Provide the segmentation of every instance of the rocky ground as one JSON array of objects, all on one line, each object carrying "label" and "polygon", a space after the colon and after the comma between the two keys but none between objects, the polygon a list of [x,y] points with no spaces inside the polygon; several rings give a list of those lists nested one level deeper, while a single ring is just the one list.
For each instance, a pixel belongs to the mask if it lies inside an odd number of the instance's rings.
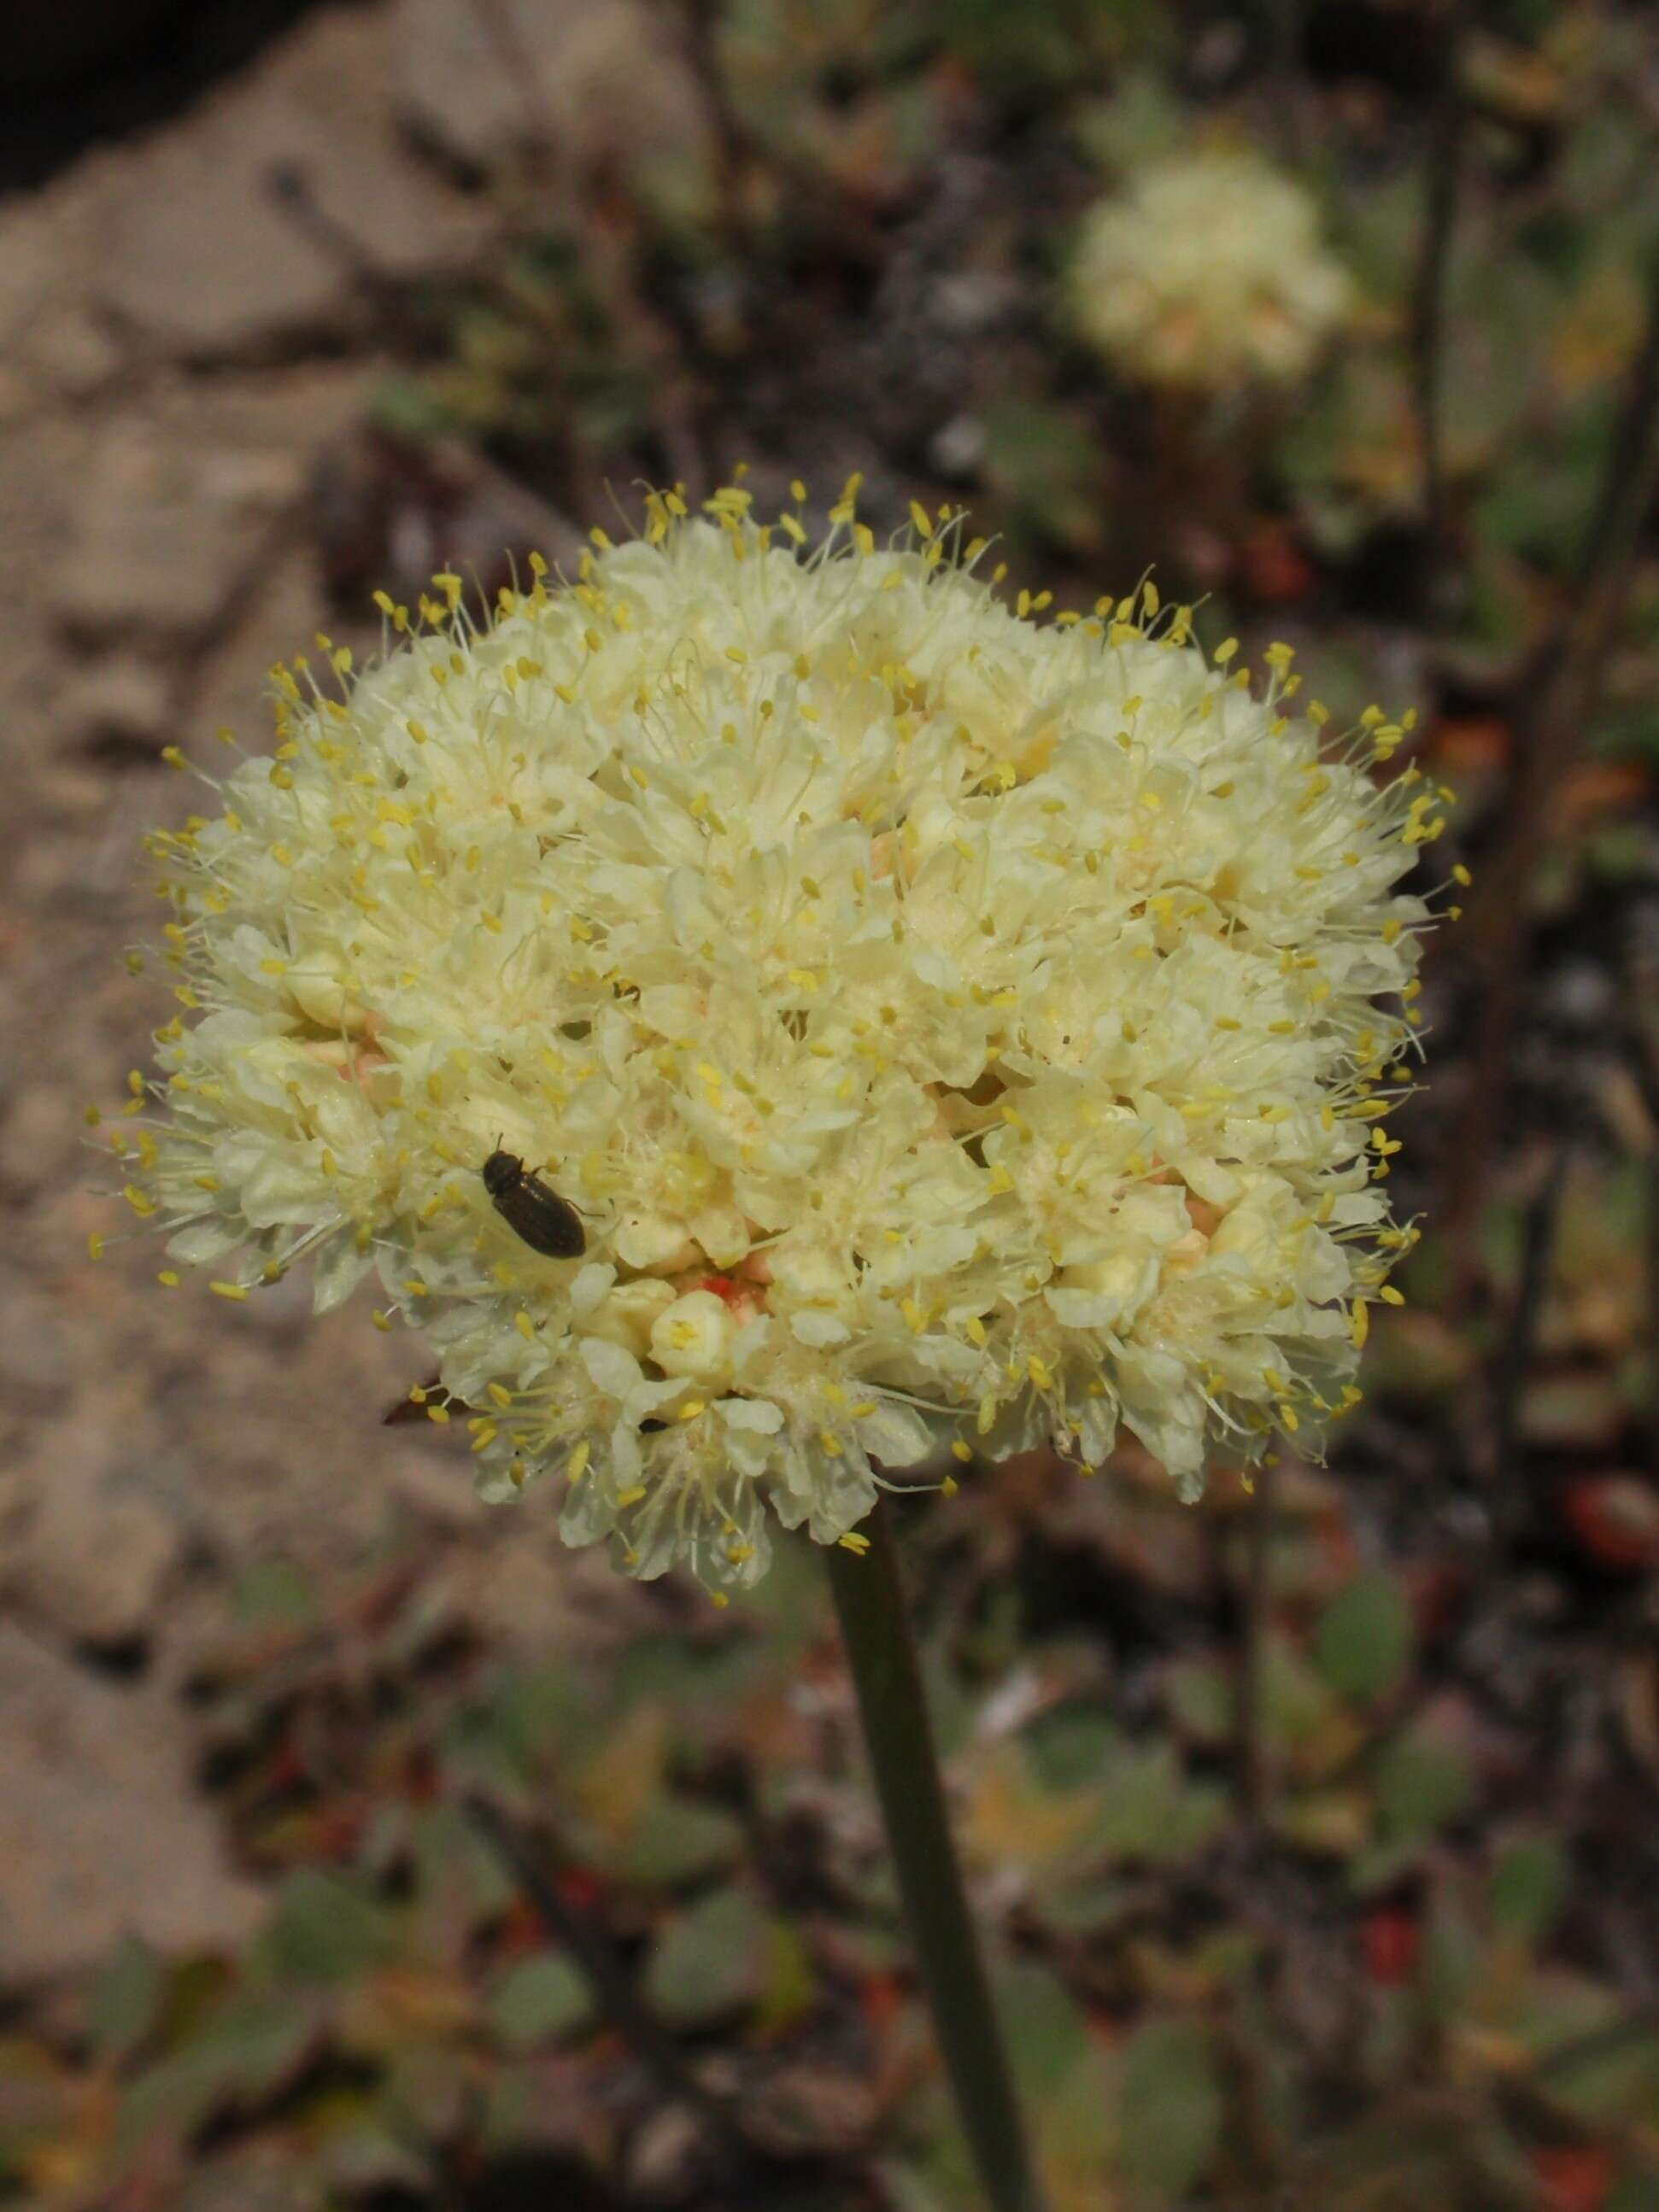
[{"label": "rocky ground", "polygon": [[[264,671],[322,629],[371,637],[330,588],[331,523],[366,449],[365,407],[383,368],[386,304],[487,255],[502,217],[489,178],[544,105],[569,148],[612,130],[624,84],[667,140],[701,126],[692,88],[671,55],[640,71],[641,20],[626,1],[576,10],[455,9],[436,0],[319,9],[161,123],[73,159],[45,184],[0,203],[0,750],[8,796],[0,1051],[0,1984],[85,1964],[125,1925],[175,1948],[210,1945],[248,1927],[255,1895],[225,1864],[193,1781],[191,1729],[178,1692],[245,1570],[282,1559],[326,1579],[416,1521],[439,1531],[470,1601],[501,1629],[555,1637],[591,1579],[549,1565],[548,1537],[478,1513],[457,1457],[379,1421],[414,1377],[418,1354],[345,1316],[313,1329],[300,1280],[244,1310],[155,1286],[159,1254],[135,1238],[91,1261],[88,1235],[115,1227],[106,1167],[88,1146],[84,1108],[118,1101],[167,1003],[160,983],[129,974],[125,955],[152,927],[141,832],[191,811],[191,786],[161,763],[167,745],[204,759],[223,724],[263,740]],[[401,548],[420,569],[559,526],[505,483],[467,471],[427,543]]]}]

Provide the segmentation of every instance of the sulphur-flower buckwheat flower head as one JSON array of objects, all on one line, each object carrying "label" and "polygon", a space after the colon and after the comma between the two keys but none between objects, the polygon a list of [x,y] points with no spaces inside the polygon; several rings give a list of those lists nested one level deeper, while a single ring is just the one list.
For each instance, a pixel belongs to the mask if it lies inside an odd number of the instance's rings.
[{"label": "sulphur-flower buckwheat flower head", "polygon": [[[135,1210],[166,1225],[175,1266],[209,1267],[234,1296],[310,1256],[319,1311],[377,1274],[387,1311],[424,1331],[441,1355],[429,1412],[465,1416],[487,1497],[556,1477],[568,1540],[606,1537],[636,1575],[684,1562],[717,1589],[764,1571],[770,1510],[827,1543],[855,1529],[881,1478],[945,1446],[996,1457],[1047,1441],[1097,1464],[1123,1424],[1194,1495],[1212,1448],[1248,1463],[1286,1430],[1305,1448],[1348,1402],[1366,1312],[1406,1232],[1387,1227],[1385,1115],[1414,1044],[1413,970],[1426,905],[1395,887],[1441,825],[1440,798],[1413,769],[1381,788],[1370,771],[1402,735],[1376,714],[1334,746],[1276,647],[1260,696],[1147,587],[1082,617],[998,599],[957,516],[927,516],[885,549],[855,516],[856,479],[814,544],[796,510],[763,527],[738,486],[690,514],[678,493],[651,495],[639,538],[598,541],[573,580],[507,592],[486,620],[446,575],[415,615],[386,600],[388,651],[358,675],[343,652],[277,672],[278,745],[234,769],[214,811],[160,838],[180,1012],[158,1033],[161,1083],[135,1077],[131,1122],[116,1128]],[[540,1252],[493,1205],[480,1169],[501,1149],[580,1215],[583,1252]]]},{"label": "sulphur-flower buckwheat flower head", "polygon": [[1352,288],[1343,267],[1322,244],[1317,205],[1302,186],[1246,147],[1215,147],[1174,155],[1140,171],[1121,195],[1097,201],[1082,220],[1067,276],[1072,315],[1080,334],[1127,374],[1154,386],[1212,392],[1249,382],[1289,382],[1304,376],[1350,307]]}]

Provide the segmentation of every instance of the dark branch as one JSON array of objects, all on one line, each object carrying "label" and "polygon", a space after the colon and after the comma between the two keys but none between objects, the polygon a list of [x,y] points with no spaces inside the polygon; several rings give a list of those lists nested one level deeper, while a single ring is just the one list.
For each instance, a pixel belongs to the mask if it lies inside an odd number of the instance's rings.
[{"label": "dark branch", "polygon": [[1437,611],[1440,583],[1447,572],[1450,516],[1446,480],[1441,399],[1442,364],[1446,325],[1446,301],[1466,115],[1461,85],[1462,9],[1455,7],[1441,31],[1437,82],[1431,117],[1425,204],[1413,301],[1412,347],[1414,398],[1422,480],[1423,520],[1427,547],[1428,605],[1431,616]]},{"label": "dark branch", "polygon": [[1659,476],[1659,252],[1649,260],[1646,319],[1574,580],[1555,622],[1517,679],[1509,708],[1517,749],[1516,780],[1507,832],[1485,872],[1490,886],[1474,917],[1483,997],[1471,1079],[1447,1205],[1454,1249],[1468,1252],[1509,1079],[1528,922],[1527,890],[1546,843],[1559,788],[1583,754],[1600,705],[1609,654],[1624,617],[1644,525]]},{"label": "dark branch", "polygon": [[753,2162],[754,2151],[732,2109],[701,2081],[637,1994],[632,1980],[599,1929],[567,1901],[516,1828],[492,1802],[474,1791],[463,1799],[465,1811],[543,1920],[570,1953],[587,1978],[602,2008],[668,2096],[693,2108],[706,2123],[730,2160],[744,2166]]}]

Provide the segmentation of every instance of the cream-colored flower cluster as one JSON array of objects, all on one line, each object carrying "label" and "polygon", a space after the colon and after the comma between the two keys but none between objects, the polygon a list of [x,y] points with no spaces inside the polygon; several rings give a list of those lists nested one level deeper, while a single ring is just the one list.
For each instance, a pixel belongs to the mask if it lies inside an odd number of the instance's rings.
[{"label": "cream-colored flower cluster", "polygon": [[1083,220],[1069,275],[1072,314],[1083,336],[1128,374],[1153,386],[1212,392],[1252,381],[1292,381],[1305,374],[1349,306],[1352,290],[1346,271],[1322,244],[1316,204],[1302,187],[1249,149],[1214,148],[1172,156],[1142,171],[1122,197],[1099,201]]},{"label": "cream-colored flower cluster", "polygon": [[[1092,1464],[1125,1424],[1193,1494],[1212,1449],[1240,1461],[1340,1411],[1388,1257],[1383,1119],[1410,1046],[1420,901],[1394,888],[1440,826],[1439,798],[1412,769],[1380,789],[1368,770],[1401,737],[1379,714],[1334,747],[1275,647],[1263,697],[1205,658],[1149,588],[1084,616],[999,600],[957,518],[926,515],[887,549],[856,518],[851,485],[814,546],[796,510],[763,527],[737,487],[690,515],[678,495],[652,495],[636,541],[596,540],[574,580],[504,593],[489,620],[469,614],[453,575],[414,615],[385,600],[390,650],[356,677],[343,650],[277,672],[279,744],[230,774],[214,812],[161,837],[180,1011],[159,1034],[162,1084],[133,1080],[132,1122],[117,1129],[134,1209],[167,1227],[174,1261],[216,1267],[234,1297],[311,1255],[319,1310],[376,1274],[388,1305],[439,1347],[434,1418],[461,1410],[489,1496],[553,1475],[572,1541],[606,1536],[638,1575],[684,1560],[715,1587],[763,1571],[770,1508],[824,1542],[856,1530],[884,1468],[1054,1443]],[[495,1207],[479,1170],[504,1148],[583,1217],[586,1253],[546,1258]]]}]

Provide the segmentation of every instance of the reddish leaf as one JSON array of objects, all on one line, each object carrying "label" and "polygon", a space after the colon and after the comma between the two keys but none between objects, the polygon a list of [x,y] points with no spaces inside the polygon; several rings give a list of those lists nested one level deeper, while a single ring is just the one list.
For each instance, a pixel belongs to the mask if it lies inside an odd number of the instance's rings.
[{"label": "reddish leaf", "polygon": [[344,1863],[355,1860],[372,1812],[371,1802],[364,1796],[354,1799],[333,1798],[318,1808],[313,1831],[316,1856],[331,1863]]},{"label": "reddish leaf", "polygon": [[1613,2155],[1600,2146],[1557,2146],[1534,2150],[1532,2160],[1533,2171],[1542,2197],[1544,2212],[1600,2212],[1610,2194],[1616,2177]]},{"label": "reddish leaf", "polygon": [[311,1779],[310,1764],[297,1731],[291,1727],[286,1729],[273,1751],[266,1771],[266,1787],[272,1794],[279,1794],[302,1785]]},{"label": "reddish leaf", "polygon": [[1562,1492],[1562,1510],[1585,1549],[1602,1565],[1625,1571],[1640,1571],[1659,1563],[1659,1494],[1642,1478],[1626,1473],[1576,1479]]},{"label": "reddish leaf", "polygon": [[404,1793],[412,1804],[430,1804],[440,1796],[444,1785],[438,1762],[428,1747],[416,1747],[411,1753],[404,1768]]},{"label": "reddish leaf", "polygon": [[1498,772],[1508,764],[1513,748],[1513,732],[1508,722],[1495,715],[1475,715],[1445,719],[1437,725],[1432,734],[1431,749],[1436,765],[1449,775]]},{"label": "reddish leaf", "polygon": [[539,1911],[526,1899],[520,1897],[511,1899],[502,1917],[497,1937],[498,1954],[502,1961],[511,1961],[539,1953],[546,1947],[549,1932]]},{"label": "reddish leaf", "polygon": [[1420,1947],[1421,1933],[1418,1922],[1407,1911],[1399,1907],[1383,1907],[1369,1913],[1361,1927],[1361,1944],[1367,1972],[1372,1981],[1385,1987],[1399,1986],[1407,1981],[1413,1973]]},{"label": "reddish leaf", "polygon": [[567,1903],[578,1911],[592,1911],[599,1903],[605,1895],[605,1886],[602,1881],[590,1870],[582,1867],[570,1866],[560,1869],[556,1878],[558,1889]]},{"label": "reddish leaf", "polygon": [[1644,765],[1634,761],[1595,760],[1582,763],[1567,777],[1554,803],[1553,828],[1558,836],[1565,839],[1606,815],[1639,811],[1646,804],[1651,792],[1651,780]]},{"label": "reddish leaf", "polygon": [[878,2043],[885,2039],[905,2003],[903,1985],[894,1973],[877,1971],[866,1978],[860,1993],[862,2008],[872,2037]]},{"label": "reddish leaf", "polygon": [[1315,569],[1292,533],[1281,524],[1268,522],[1254,528],[1240,549],[1241,575],[1245,587],[1257,601],[1269,605],[1287,604],[1305,598],[1315,582]]}]

